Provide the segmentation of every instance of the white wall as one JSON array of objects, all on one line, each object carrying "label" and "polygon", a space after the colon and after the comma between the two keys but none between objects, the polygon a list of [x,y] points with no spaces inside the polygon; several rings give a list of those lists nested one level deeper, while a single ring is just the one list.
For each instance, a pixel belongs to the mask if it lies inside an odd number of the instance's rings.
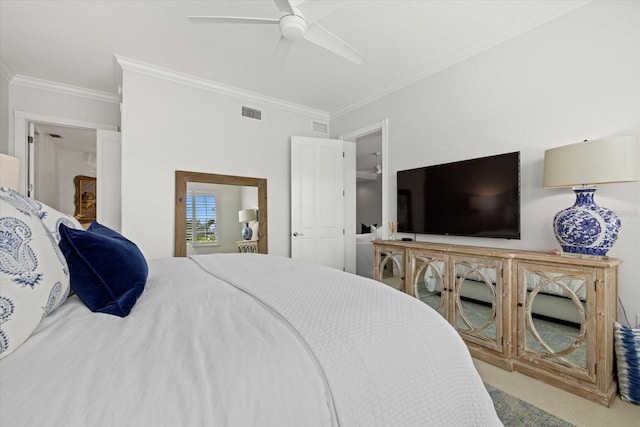
[{"label": "white wall", "polygon": [[[60,211],[59,201],[60,195],[58,186],[60,181],[60,169],[58,165],[59,159],[58,157],[59,149],[48,135],[38,132],[34,138],[34,143],[36,147],[35,188],[34,195],[36,199]],[[70,214],[74,214],[73,210]]]},{"label": "white wall", "polygon": [[[120,126],[120,109],[119,104],[63,93],[10,83],[9,88],[9,153],[13,154],[17,151],[14,142],[14,132],[15,112],[19,111],[28,114],[69,120],[69,124],[77,121],[103,125]],[[21,158],[21,185],[24,185],[24,174],[26,170],[24,159]]]},{"label": "white wall", "polygon": [[[312,118],[300,113],[291,112],[190,86],[124,69],[123,78],[122,142],[122,232],[137,243],[147,258],[171,257],[173,253],[175,170],[180,170],[243,176],[267,179],[268,195],[268,236],[269,253],[288,256],[290,252],[290,165],[290,135],[319,136],[311,131]],[[262,121],[241,117],[241,105],[262,109]],[[153,212],[154,221],[148,221],[146,216],[140,215],[141,209]]]},{"label": "white wall", "polygon": [[9,83],[4,73],[0,73],[0,153],[7,154],[9,151]]},{"label": "white wall", "polygon": [[[385,118],[389,118],[389,137],[390,195],[396,192],[395,172],[399,170],[518,150],[522,153],[521,197],[522,219],[522,237],[521,241],[418,235],[418,240],[546,251],[558,247],[550,224],[555,213],[573,203],[574,197],[570,189],[546,189],[542,187],[543,157],[545,149],[589,139],[620,135],[640,135],[640,28],[636,19],[640,14],[640,2],[593,2],[553,21],[350,113],[331,119],[331,135],[341,135]],[[595,199],[600,205],[616,210],[622,221],[621,235],[608,255],[625,260],[620,268],[619,293],[633,326],[635,313],[640,313],[640,290],[637,267],[640,259],[640,182],[620,184],[602,185]],[[391,218],[395,218],[395,197],[391,197],[388,209]]]},{"label": "white wall", "polygon": [[15,110],[37,114],[103,124],[119,125],[120,121],[119,104],[78,96],[14,84],[9,85],[9,108],[10,124],[13,120]]},{"label": "white wall", "polygon": [[382,190],[382,177],[375,180],[364,180],[356,183],[356,232],[360,233],[362,224],[368,225],[375,224],[377,227],[382,226],[382,200],[381,196]]}]

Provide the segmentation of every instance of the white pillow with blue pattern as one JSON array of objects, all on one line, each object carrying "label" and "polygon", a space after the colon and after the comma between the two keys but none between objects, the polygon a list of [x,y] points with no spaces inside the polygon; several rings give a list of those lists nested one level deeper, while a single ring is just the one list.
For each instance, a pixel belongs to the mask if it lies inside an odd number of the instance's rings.
[{"label": "white pillow with blue pattern", "polygon": [[49,224],[56,224],[59,219],[52,209],[43,204],[25,198],[12,190],[0,188],[0,358],[5,357],[13,352],[29,338],[44,317],[64,302],[69,292],[69,275],[66,261],[59,248],[56,239],[44,220],[49,217]]},{"label": "white pillow with blue pattern", "polygon": [[640,329],[633,329],[614,321],[614,336],[616,357],[617,361],[618,381],[620,395],[622,400],[636,405],[640,405]]},{"label": "white pillow with blue pattern", "polygon": [[77,219],[70,215],[60,212],[53,208],[43,203],[25,196],[11,189],[4,187],[0,187],[0,198],[11,204],[21,211],[35,216],[42,220],[57,242],[60,242],[59,225],[64,223],[67,227],[75,229],[84,229]]}]

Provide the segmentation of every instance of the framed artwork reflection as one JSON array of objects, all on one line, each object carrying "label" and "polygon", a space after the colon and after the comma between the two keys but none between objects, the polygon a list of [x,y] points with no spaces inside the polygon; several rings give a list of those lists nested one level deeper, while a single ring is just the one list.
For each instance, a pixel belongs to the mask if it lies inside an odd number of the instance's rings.
[{"label": "framed artwork reflection", "polygon": [[75,191],[75,217],[79,222],[84,223],[91,222],[96,220],[96,207],[97,201],[96,182],[96,178],[82,175],[74,177]]}]

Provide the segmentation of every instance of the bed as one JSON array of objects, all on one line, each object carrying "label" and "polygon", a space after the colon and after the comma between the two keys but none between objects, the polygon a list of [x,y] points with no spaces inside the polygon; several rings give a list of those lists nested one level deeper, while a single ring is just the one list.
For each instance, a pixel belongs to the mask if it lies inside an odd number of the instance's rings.
[{"label": "bed", "polygon": [[[441,316],[421,302],[372,280],[325,267],[273,255],[253,254],[214,254],[148,261],[148,275],[138,299],[126,316],[91,312],[76,294],[63,298],[57,292],[49,310],[25,342],[0,360],[0,424],[10,426],[66,425],[71,426],[320,426],[501,425],[489,396],[460,337]],[[13,286],[4,275],[2,292]],[[69,260],[69,269],[72,275],[74,259]]]}]

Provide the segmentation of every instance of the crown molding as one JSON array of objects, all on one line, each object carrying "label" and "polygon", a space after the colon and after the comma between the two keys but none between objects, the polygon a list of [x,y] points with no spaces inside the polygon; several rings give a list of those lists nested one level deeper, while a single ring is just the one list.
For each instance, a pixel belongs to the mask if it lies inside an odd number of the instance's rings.
[{"label": "crown molding", "polygon": [[91,99],[104,102],[119,104],[120,100],[116,94],[100,91],[65,84],[36,78],[17,74],[13,78],[9,83],[13,85],[28,87],[48,91],[74,96]]},{"label": "crown molding", "polygon": [[155,77],[209,91],[246,100],[249,100],[284,110],[312,117],[317,119],[328,120],[330,115],[327,112],[274,98],[258,93],[246,90],[177,71],[146,63],[133,59],[115,55],[117,62],[123,70],[131,71]]},{"label": "crown molding", "polygon": [[12,82],[10,81],[14,78],[15,74],[11,68],[4,60],[0,55],[0,76],[4,78],[7,82]]},{"label": "crown molding", "polygon": [[561,16],[592,2],[592,0],[581,0],[572,3],[558,9],[540,18],[532,19],[479,42],[472,46],[464,50],[459,54],[452,56],[444,60],[430,68],[380,91],[339,109],[329,113],[329,119],[332,120],[349,113],[393,93],[433,75],[454,65],[479,54],[535,28],[543,25]]}]

